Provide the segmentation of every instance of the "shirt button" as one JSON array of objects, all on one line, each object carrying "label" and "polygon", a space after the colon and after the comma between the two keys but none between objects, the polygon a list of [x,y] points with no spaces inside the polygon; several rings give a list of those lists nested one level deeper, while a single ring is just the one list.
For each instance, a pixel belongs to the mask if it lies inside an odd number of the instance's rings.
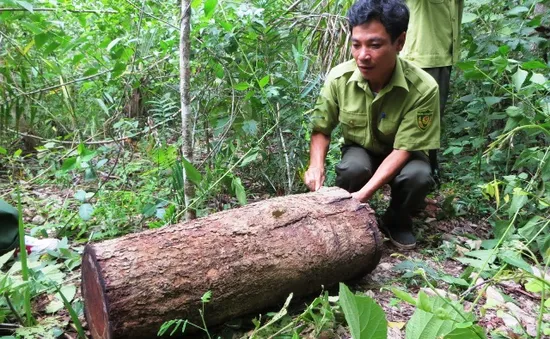
[{"label": "shirt button", "polygon": [[355,123],[353,122],[355,121],[351,120],[349,121],[350,125],[353,125]]}]

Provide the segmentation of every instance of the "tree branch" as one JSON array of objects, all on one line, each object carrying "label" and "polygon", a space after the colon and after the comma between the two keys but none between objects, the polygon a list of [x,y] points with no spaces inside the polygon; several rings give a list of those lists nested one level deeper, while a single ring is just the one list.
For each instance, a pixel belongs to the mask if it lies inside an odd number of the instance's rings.
[{"label": "tree branch", "polygon": [[[76,13],[84,13],[107,14],[116,14],[119,12],[112,10],[78,10],[62,8],[34,8],[33,7],[32,12],[39,12],[37,11],[46,12],[63,11],[67,12]],[[7,12],[30,11],[24,8],[0,8],[0,12]]]}]

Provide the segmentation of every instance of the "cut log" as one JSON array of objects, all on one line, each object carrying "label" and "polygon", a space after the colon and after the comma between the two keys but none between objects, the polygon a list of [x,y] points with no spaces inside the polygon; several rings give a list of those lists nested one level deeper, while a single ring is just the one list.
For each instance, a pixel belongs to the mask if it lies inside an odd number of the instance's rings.
[{"label": "cut log", "polygon": [[380,262],[381,240],[373,210],[353,199],[345,190],[330,188],[318,192],[270,199],[169,227],[147,231],[87,246],[84,251],[82,266],[82,289],[88,326],[93,338],[153,338],[166,320],[186,319],[201,325],[198,311],[201,307],[201,296],[208,291],[212,291],[212,300],[206,305],[205,314],[207,326],[216,325],[235,317],[263,310],[270,306],[280,306],[291,292],[296,296],[318,293],[321,289],[369,273]]}]

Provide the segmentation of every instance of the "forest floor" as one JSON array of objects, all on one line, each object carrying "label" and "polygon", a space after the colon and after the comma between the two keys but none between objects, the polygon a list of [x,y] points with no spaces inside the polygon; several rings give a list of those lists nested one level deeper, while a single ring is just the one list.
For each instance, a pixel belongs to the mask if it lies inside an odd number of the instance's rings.
[{"label": "forest floor", "polygon": [[[473,294],[489,285],[475,304],[465,301],[466,308],[471,307],[476,315],[480,325],[489,333],[495,330],[512,335],[511,328],[520,324],[531,335],[535,334],[540,297],[527,292],[522,284],[513,282],[487,284],[492,279],[483,280],[480,276],[475,286],[468,290],[464,287],[458,289],[454,286],[445,282],[446,275],[457,279],[464,273],[467,266],[457,259],[469,251],[479,250],[491,233],[491,226],[484,220],[474,216],[446,216],[442,209],[444,195],[438,195],[428,201],[427,208],[414,219],[418,242],[416,250],[400,251],[386,239],[383,244],[383,252],[380,263],[374,271],[349,286],[354,290],[367,295],[375,299],[385,312],[389,324],[388,331],[388,338],[405,338],[406,324],[415,311],[414,307],[396,298],[390,287],[399,287],[415,297],[421,289],[429,295],[435,295],[433,290],[414,272],[421,267],[436,286],[438,294],[460,299],[465,290]],[[61,190],[51,187],[25,187],[23,218],[28,228],[42,225],[50,221],[45,208],[52,209],[64,205],[64,201],[75,194],[71,189]],[[338,330],[334,330],[327,338],[350,338],[349,333],[341,325]],[[51,301],[51,297],[34,304],[39,314],[46,304]],[[76,334],[69,325],[64,332],[64,338],[76,338]],[[76,268],[70,272],[71,279],[78,280],[80,268]],[[70,320],[67,314],[61,311],[57,316],[64,318],[63,323],[67,324]],[[76,243],[70,247],[80,254],[83,244]],[[387,202],[387,189],[381,198]],[[79,296],[81,291],[77,291],[75,301]],[[232,331],[234,338],[239,331]],[[74,282],[78,289],[80,283]]]},{"label": "forest floor", "polygon": [[[384,242],[382,258],[377,268],[354,286],[355,290],[360,291],[375,299],[385,312],[389,324],[388,331],[388,339],[405,338],[406,323],[410,320],[415,311],[415,307],[399,300],[389,288],[398,286],[415,297],[420,290],[431,296],[441,295],[456,300],[470,293],[474,295],[485,287],[478,301],[474,303],[465,299],[465,310],[474,312],[479,324],[488,334],[497,332],[511,338],[520,338],[511,328],[522,327],[531,336],[536,336],[536,326],[540,301],[540,297],[526,291],[522,284],[510,281],[495,284],[488,279],[478,277],[475,285],[468,289],[457,289],[443,281],[445,275],[457,278],[464,274],[467,266],[458,260],[468,252],[480,250],[484,242],[491,234],[491,227],[486,220],[470,216],[437,218],[444,214],[441,208],[444,198],[441,194],[434,199],[427,199],[428,205],[414,220],[418,243],[416,249],[403,251],[397,249],[387,238]],[[420,277],[412,272],[421,267],[436,285],[436,291],[426,286]],[[550,315],[544,314],[545,321],[550,320]]]}]

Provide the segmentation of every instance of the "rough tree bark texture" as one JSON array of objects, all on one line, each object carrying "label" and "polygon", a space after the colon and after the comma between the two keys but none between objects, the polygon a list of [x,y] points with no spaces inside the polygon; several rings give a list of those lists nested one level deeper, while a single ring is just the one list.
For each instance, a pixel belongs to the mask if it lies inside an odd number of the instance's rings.
[{"label": "rough tree bark texture", "polygon": [[93,338],[153,338],[163,322],[173,319],[188,319],[199,324],[200,297],[207,291],[212,291],[212,301],[207,304],[205,312],[208,327],[235,317],[263,310],[267,307],[279,307],[291,292],[297,295],[317,293],[325,287],[363,275],[373,270],[379,261],[381,240],[373,210],[355,200],[344,190],[333,188],[318,192],[270,199],[173,226],[144,232],[86,246],[82,266],[82,290],[85,306],[85,313]]}]

